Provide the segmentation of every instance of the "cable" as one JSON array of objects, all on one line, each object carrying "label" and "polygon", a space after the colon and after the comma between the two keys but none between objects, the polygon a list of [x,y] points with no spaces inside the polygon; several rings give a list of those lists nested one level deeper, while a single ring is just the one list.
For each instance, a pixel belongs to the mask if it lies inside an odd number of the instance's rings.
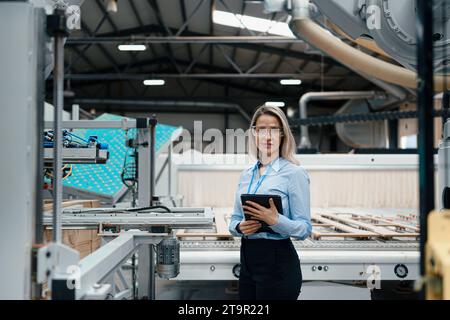
[{"label": "cable", "polygon": [[89,143],[89,141],[82,138],[72,133],[73,132],[66,131],[66,134],[69,136],[74,137],[86,143]]},{"label": "cable", "polygon": [[134,140],[128,136],[128,130],[126,130],[125,137],[126,145],[129,147],[124,157],[124,159],[121,173],[120,175],[122,183],[124,184],[131,193],[132,197],[132,207],[136,206],[136,198],[137,191],[136,187],[137,177],[137,149],[136,145],[134,144]]},{"label": "cable", "polygon": [[70,176],[72,175],[73,166],[71,164],[69,170],[69,172],[61,179],[64,180]]},{"label": "cable", "polygon": [[163,209],[170,213],[172,212],[168,207],[160,205],[154,205],[156,206],[141,207],[129,209],[126,209],[126,211],[131,212],[142,211],[154,209]]},{"label": "cable", "polygon": [[93,209],[78,209],[75,211],[67,211],[65,212],[72,213],[103,213],[107,214],[112,213],[127,213],[157,209],[163,209],[168,213],[172,213],[172,212],[168,207],[160,205],[155,205],[157,206],[142,207],[126,209],[113,209],[109,210]]}]

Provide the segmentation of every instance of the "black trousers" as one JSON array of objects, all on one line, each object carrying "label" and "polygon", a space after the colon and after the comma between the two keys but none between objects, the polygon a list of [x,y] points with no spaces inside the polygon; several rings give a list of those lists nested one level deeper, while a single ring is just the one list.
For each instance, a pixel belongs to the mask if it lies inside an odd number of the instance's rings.
[{"label": "black trousers", "polygon": [[256,239],[248,239],[242,238],[240,255],[241,263],[239,282],[239,298],[242,300],[296,300],[300,293],[302,282],[302,276],[299,257],[290,239],[280,240]]}]

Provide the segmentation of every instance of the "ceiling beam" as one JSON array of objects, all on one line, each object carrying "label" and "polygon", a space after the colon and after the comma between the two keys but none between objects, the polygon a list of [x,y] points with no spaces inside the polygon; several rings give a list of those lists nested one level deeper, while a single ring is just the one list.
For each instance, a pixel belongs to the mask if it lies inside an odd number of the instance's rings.
[{"label": "ceiling beam", "polygon": [[[322,60],[320,55],[314,54],[310,54],[298,51],[291,50],[253,43],[224,43],[224,45],[235,47],[235,46],[252,51],[274,54],[290,58],[305,60],[306,59],[312,62],[321,62]],[[141,27],[125,29],[107,33],[99,34],[96,38],[121,37],[125,37],[142,34],[162,33],[166,34],[166,29],[162,26],[152,24]],[[182,34],[183,36],[202,37],[206,37],[209,35],[185,30]],[[342,66],[341,64],[329,57],[324,57],[324,63],[331,64],[338,66]],[[66,45],[76,45],[75,43],[71,43],[71,39],[69,36]],[[178,30],[174,28],[166,28],[174,34]],[[90,40],[95,41],[94,37]]]},{"label": "ceiling beam", "polygon": [[[120,70],[118,67],[117,63],[115,60],[105,47],[101,44],[97,44],[97,45],[99,49],[102,53],[109,61],[113,66],[118,73]],[[82,28],[89,36],[93,36],[93,32],[91,30],[84,22],[85,21],[81,21],[82,27]]]},{"label": "ceiling beam", "polygon": [[[197,63],[194,67],[194,69],[199,70],[203,70],[211,73],[215,73],[230,74],[230,78],[233,74],[237,74],[232,69],[223,67],[213,66],[206,64],[201,63]],[[161,58],[150,59],[139,61],[137,65],[130,66],[130,69],[137,67],[151,66],[156,65],[160,66],[163,64],[171,64],[170,58],[166,57]],[[321,89],[320,87],[308,84],[304,82],[301,87],[301,89],[310,90],[316,91]],[[105,68],[98,71],[98,74],[109,74],[114,73],[115,69],[113,68]],[[176,63],[181,66],[189,66],[191,62],[182,60],[176,59]],[[306,74],[303,80],[307,81],[306,77],[307,78],[312,79],[316,78],[314,74]],[[273,82],[273,75],[271,80],[269,77],[259,79],[257,80],[264,81],[268,81]],[[186,75],[180,74],[180,77],[187,77]],[[298,78],[302,78],[302,74],[298,74]],[[95,74],[93,73],[84,73],[84,75]],[[324,90],[331,90],[331,88],[324,88]],[[151,72],[149,72],[147,76],[151,76]],[[195,77],[195,73],[192,73],[193,77]],[[318,73],[316,77],[321,77]],[[159,75],[162,71],[158,71]],[[169,71],[168,74],[173,73]],[[209,76],[206,74],[205,78]],[[120,68],[121,66],[117,66]],[[349,76],[345,76],[346,78]],[[356,77],[352,77],[353,79]]]},{"label": "ceiling beam", "polygon": [[[181,9],[182,18],[183,22],[183,26],[185,24],[187,20],[187,16],[185,2],[184,0],[179,0],[179,4]],[[190,62],[192,59],[192,49],[190,45],[191,44],[187,44],[188,55]],[[187,25],[185,31],[189,31],[189,27]]]},{"label": "ceiling beam", "polygon": [[[259,88],[254,86],[247,86],[244,84],[236,83],[232,82],[228,82],[222,79],[192,79],[189,81],[198,81],[216,85],[221,86],[228,86],[233,89],[242,91],[243,92],[249,92],[261,95],[267,98],[276,98],[280,99],[289,97],[289,95],[280,95],[280,92],[277,92]],[[90,81],[72,81],[72,89],[80,88],[88,86],[98,85],[100,81],[96,80]],[[126,81],[121,79],[115,79],[111,80],[104,80],[103,83],[110,82],[110,83],[117,82]],[[47,92],[50,92],[52,87],[53,81],[47,81]],[[303,90],[300,90],[293,95],[293,97],[298,97]]]},{"label": "ceiling beam", "polygon": [[[242,73],[242,74],[234,72],[214,73],[215,72],[201,73],[155,73],[149,72],[151,73],[71,73],[65,74],[65,80],[76,80],[80,81],[89,80],[143,80],[155,78],[158,79],[182,79],[215,78],[242,79],[274,79],[295,78],[299,76],[297,73],[280,73],[276,74],[270,73]],[[315,80],[319,79],[330,80],[334,80],[343,79],[348,80],[349,77],[337,76],[325,76],[323,77],[318,73],[301,74],[302,80]]]}]

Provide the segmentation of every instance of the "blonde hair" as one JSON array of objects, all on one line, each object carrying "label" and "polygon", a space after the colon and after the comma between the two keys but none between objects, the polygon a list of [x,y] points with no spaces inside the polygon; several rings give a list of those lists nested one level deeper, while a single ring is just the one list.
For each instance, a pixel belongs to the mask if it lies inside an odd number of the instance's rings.
[{"label": "blonde hair", "polygon": [[271,115],[276,117],[280,122],[282,126],[283,134],[281,138],[280,147],[280,156],[284,158],[294,164],[299,165],[299,161],[295,157],[296,146],[294,138],[289,126],[288,121],[283,111],[279,107],[271,106],[267,106],[263,105],[258,108],[255,112],[252,119],[250,124],[249,137],[249,156],[254,159],[259,159],[259,155],[258,150],[256,143],[256,137],[253,136],[251,128],[255,125],[258,118],[262,115]]}]

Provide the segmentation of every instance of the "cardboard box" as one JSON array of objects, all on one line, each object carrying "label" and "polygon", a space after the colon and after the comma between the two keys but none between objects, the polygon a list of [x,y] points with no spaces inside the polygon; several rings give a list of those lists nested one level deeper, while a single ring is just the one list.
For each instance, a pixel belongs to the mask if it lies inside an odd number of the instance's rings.
[{"label": "cardboard box", "polygon": [[[83,258],[98,249],[101,245],[101,238],[98,234],[98,229],[87,229],[65,228],[63,226],[62,233],[62,242],[67,245],[76,250],[80,253],[80,258]],[[51,241],[53,232],[52,228],[47,228],[44,232],[44,238],[46,243]]]}]

